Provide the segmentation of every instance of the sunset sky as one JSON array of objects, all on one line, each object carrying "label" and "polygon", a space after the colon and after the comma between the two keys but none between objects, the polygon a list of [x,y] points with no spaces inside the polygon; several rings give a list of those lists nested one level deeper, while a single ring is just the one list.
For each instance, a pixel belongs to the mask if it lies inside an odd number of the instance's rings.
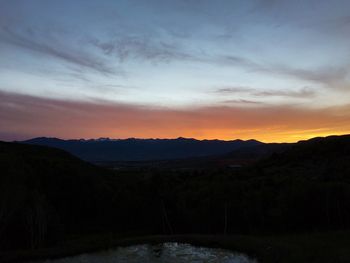
[{"label": "sunset sky", "polygon": [[350,0],[325,1],[234,0],[227,1],[197,0],[67,0],[0,0],[0,140],[18,140],[41,136],[68,138],[96,138],[100,137],[121,138],[135,137],[142,138],[164,138],[191,137],[201,139],[255,139],[267,142],[290,142],[317,136],[350,133]]}]

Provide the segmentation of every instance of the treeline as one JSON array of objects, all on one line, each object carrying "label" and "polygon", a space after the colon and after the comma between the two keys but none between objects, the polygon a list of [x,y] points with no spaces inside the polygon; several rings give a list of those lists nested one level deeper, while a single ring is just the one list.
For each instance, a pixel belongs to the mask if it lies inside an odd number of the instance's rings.
[{"label": "treeline", "polygon": [[60,150],[38,146],[4,143],[0,143],[0,184],[0,244],[2,249],[34,248],[61,244],[72,235],[85,235],[109,232],[131,235],[196,233],[217,234],[265,234],[344,229],[350,227],[350,136],[323,138],[299,143],[284,153],[275,154],[253,166],[237,170],[228,169],[175,171],[151,170],[136,172],[114,172],[90,165]]}]

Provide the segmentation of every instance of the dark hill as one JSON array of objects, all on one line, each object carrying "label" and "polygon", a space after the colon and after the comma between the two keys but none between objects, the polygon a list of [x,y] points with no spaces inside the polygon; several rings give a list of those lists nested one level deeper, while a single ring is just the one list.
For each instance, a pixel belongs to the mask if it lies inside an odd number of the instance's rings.
[{"label": "dark hill", "polygon": [[293,145],[289,146],[289,149],[278,154],[277,153],[273,154],[270,158],[261,163],[261,166],[266,168],[275,172],[279,171],[284,173],[288,172],[291,177],[293,175],[304,178],[316,178],[324,180],[342,179],[350,182],[350,135],[344,135],[342,136],[332,136],[321,138],[321,137],[299,142]]},{"label": "dark hill", "polygon": [[92,162],[130,161],[161,160],[180,159],[225,154],[240,148],[252,146],[260,145],[263,143],[253,140],[244,141],[240,140],[227,141],[215,140],[201,140],[181,138],[175,139],[136,139],[114,140],[108,139],[86,140],[63,140],[55,138],[35,138],[23,142],[28,144],[43,145],[62,149],[69,152],[82,159]]},{"label": "dark hill", "polygon": [[[0,238],[0,248],[6,248],[26,246],[36,247],[45,243],[53,242],[67,231],[71,232],[70,226],[74,225],[74,231],[88,227],[99,216],[98,212],[104,213],[96,200],[103,198],[109,175],[109,171],[84,162],[68,153],[58,149],[40,146],[0,142]],[[76,226],[76,221],[81,222]]]},{"label": "dark hill", "polygon": [[224,156],[227,158],[233,158],[237,159],[239,158],[246,159],[250,159],[254,160],[268,157],[272,154],[277,153],[281,153],[287,150],[293,146],[295,144],[291,143],[265,143],[267,144],[263,144],[246,147],[238,149],[229,153]]}]

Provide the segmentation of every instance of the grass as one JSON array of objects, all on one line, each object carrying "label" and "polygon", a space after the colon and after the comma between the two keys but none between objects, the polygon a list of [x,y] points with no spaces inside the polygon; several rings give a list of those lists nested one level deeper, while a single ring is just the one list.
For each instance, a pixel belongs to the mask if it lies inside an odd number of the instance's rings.
[{"label": "grass", "polygon": [[81,238],[74,238],[58,247],[28,251],[21,251],[0,253],[0,262],[6,263],[30,261],[51,258],[57,258],[98,251],[120,246],[125,246],[138,244],[151,243],[175,242],[188,243],[195,245],[207,247],[217,247],[245,253],[253,257],[257,258],[260,263],[313,263],[343,263],[350,262],[350,232],[347,231],[343,232],[333,232],[291,235],[269,236],[234,236],[192,235],[152,236],[125,238],[121,238],[112,234],[106,235],[92,236]]}]

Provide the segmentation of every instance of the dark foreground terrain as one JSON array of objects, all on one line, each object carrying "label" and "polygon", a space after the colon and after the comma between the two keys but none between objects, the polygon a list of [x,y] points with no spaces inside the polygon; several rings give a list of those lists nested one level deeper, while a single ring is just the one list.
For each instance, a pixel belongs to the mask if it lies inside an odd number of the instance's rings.
[{"label": "dark foreground terrain", "polygon": [[72,254],[117,245],[177,239],[201,245],[225,247],[254,254],[263,262],[349,262],[350,192],[350,136],[333,136],[300,142],[281,152],[277,152],[254,164],[238,169],[225,168],[176,170],[156,169],[112,171],[86,163],[61,150],[47,147],[14,143],[0,143],[0,235],[1,261],[17,261],[21,259]]}]

